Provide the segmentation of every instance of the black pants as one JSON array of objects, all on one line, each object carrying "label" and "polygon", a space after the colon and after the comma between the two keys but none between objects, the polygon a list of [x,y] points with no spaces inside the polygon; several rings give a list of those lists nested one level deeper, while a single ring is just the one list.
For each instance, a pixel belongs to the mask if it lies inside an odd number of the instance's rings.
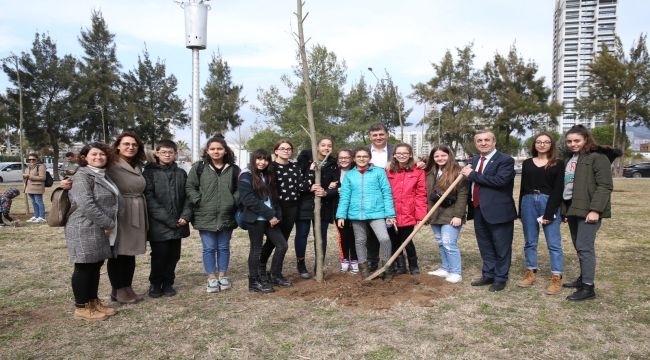
[{"label": "black pants", "polygon": [[174,284],[176,267],[181,255],[181,238],[162,241],[150,241],[151,253],[151,269],[149,277],[149,280],[152,285],[157,287],[166,286],[170,286]]},{"label": "black pants", "polygon": [[98,299],[98,289],[100,278],[100,270],[104,262],[103,260],[95,263],[75,263],[71,279],[71,283],[76,305],[83,305],[94,299]]},{"label": "black pants", "polygon": [[261,260],[260,257],[262,250],[262,243],[265,234],[267,238],[267,243],[270,242],[274,245],[275,251],[272,258],[271,269],[271,274],[281,274],[283,265],[284,258],[288,248],[287,242],[280,230],[279,226],[271,227],[267,221],[258,221],[249,225],[248,230],[250,244],[249,259],[248,257],[249,276],[258,278],[259,274]]},{"label": "black pants", "polygon": [[125,287],[131,287],[135,271],[136,263],[135,256],[123,255],[118,255],[118,257],[109,259],[107,263],[107,271],[111,285],[113,289],[119,289]]},{"label": "black pants", "polygon": [[340,260],[346,259],[352,261],[357,261],[357,257],[354,237],[354,233],[351,225],[351,221],[347,220],[344,223],[344,227],[341,228],[337,226],[338,235],[339,255]]},{"label": "black pants", "polygon": [[[407,226],[403,227],[399,227],[397,233],[394,228],[387,229],[391,239],[392,249],[393,253],[402,245],[404,241],[414,230],[414,226]],[[410,241],[405,248],[408,258],[413,258],[417,256],[416,250],[413,241]]]},{"label": "black pants", "polygon": [[[283,236],[285,240],[289,241],[288,240],[296,221],[299,209],[298,206],[298,201],[281,201],[280,206],[282,215],[282,219],[278,225]],[[260,259],[262,263],[267,263],[272,253],[274,248],[274,244],[272,242],[266,241],[263,245],[261,252]]]}]

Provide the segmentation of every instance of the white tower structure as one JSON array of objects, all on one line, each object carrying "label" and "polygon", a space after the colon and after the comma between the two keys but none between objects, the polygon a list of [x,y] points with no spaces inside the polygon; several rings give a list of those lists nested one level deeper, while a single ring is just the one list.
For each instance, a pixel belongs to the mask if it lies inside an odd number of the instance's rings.
[{"label": "white tower structure", "polygon": [[559,118],[559,132],[564,132],[574,125],[582,123],[592,128],[602,124],[602,120],[596,118],[588,119],[580,119],[575,111],[575,100],[588,94],[588,88],[582,84],[589,78],[587,68],[599,51],[603,43],[612,49],[615,42],[617,15],[617,0],[556,0],[554,15],[553,62],[553,81],[552,95],[553,99],[564,105],[564,111]]}]

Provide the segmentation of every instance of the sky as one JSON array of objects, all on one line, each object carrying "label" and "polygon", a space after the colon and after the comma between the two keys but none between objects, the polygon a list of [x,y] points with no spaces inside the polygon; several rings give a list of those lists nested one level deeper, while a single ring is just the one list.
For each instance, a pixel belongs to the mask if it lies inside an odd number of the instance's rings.
[{"label": "sky", "polygon": [[[552,67],[553,15],[555,0],[304,0],[303,12],[308,14],[304,27],[310,45],[322,44],[347,63],[348,89],[362,77],[372,86],[377,81],[367,68],[372,67],[376,75],[382,79],[388,71],[403,98],[410,94],[414,84],[427,81],[435,75],[431,63],[439,63],[446,51],[474,44],[475,67],[480,68],[498,53],[506,55],[513,43],[522,58],[538,65],[538,75],[543,76],[550,88]],[[192,90],[192,51],[185,48],[184,10],[173,0],[33,0],[22,7],[17,1],[0,0],[0,58],[29,51],[36,33],[48,33],[56,43],[59,56],[70,54],[80,58],[83,53],[78,41],[80,30],[89,29],[92,10],[100,10],[110,31],[114,34],[118,58],[124,72],[134,69],[146,46],[152,59],[159,59],[165,63],[168,75],[173,74],[178,80],[178,95],[190,105],[189,96]],[[243,95],[248,102],[239,113],[246,121],[243,129],[266,119],[250,109],[257,104],[258,89],[267,89],[273,84],[281,87],[280,76],[292,73],[292,67],[296,65],[294,33],[297,29],[295,13],[296,0],[251,0],[229,1],[209,0],[207,48],[200,52],[200,82],[202,87],[207,79],[207,66],[213,54],[219,52],[230,67],[233,83],[243,85]],[[650,33],[650,0],[619,0],[617,31],[627,52],[641,33]],[[414,107],[408,122],[415,123],[423,116],[424,107],[406,99],[407,107]],[[0,73],[0,91],[4,92],[9,85],[5,73]],[[192,130],[184,129],[176,137],[190,142]]]}]

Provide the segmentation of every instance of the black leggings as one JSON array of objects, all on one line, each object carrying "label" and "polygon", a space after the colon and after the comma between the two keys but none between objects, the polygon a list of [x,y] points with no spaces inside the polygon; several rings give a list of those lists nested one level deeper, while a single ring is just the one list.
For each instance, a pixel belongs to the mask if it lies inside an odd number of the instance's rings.
[{"label": "black leggings", "polygon": [[272,258],[270,273],[278,275],[282,273],[283,261],[288,248],[287,241],[283,236],[279,227],[271,227],[267,221],[258,221],[252,224],[249,224],[248,229],[250,244],[249,259],[248,257],[249,276],[258,278],[261,264],[260,257],[262,250],[262,241],[265,234],[267,238],[267,243],[270,242],[274,245],[275,251]]},{"label": "black leggings", "polygon": [[113,289],[118,289],[126,287],[131,287],[135,271],[136,265],[135,256],[123,255],[118,255],[117,258],[108,259],[107,266],[107,271],[111,285]]},{"label": "black leggings", "polygon": [[103,260],[95,263],[75,263],[71,279],[71,283],[76,305],[79,306],[86,304],[90,301],[98,298],[98,289],[100,278],[100,270],[104,262]]},{"label": "black leggings", "polygon": [[[403,227],[399,227],[397,234],[393,227],[387,230],[390,236],[392,245],[392,250],[393,254],[403,243],[409,235],[410,236],[414,229],[414,226],[407,226]],[[408,258],[415,258],[417,255],[415,246],[413,241],[410,241],[405,248]]]},{"label": "black leggings", "polygon": [[[299,209],[298,206],[298,201],[280,201],[279,205],[280,205],[282,215],[282,219],[278,225],[281,232],[286,241],[288,240],[296,221]],[[261,252],[260,259],[262,263],[266,264],[272,253],[275,246],[273,242],[267,241],[263,244]]]}]

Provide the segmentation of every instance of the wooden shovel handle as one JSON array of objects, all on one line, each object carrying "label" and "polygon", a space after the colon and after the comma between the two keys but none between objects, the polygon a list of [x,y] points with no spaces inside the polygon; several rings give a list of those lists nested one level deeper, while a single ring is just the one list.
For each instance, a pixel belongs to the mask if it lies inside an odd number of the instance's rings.
[{"label": "wooden shovel handle", "polygon": [[[438,208],[446,198],[456,187],[463,177],[463,175],[459,174],[452,184],[448,188],[440,197],[438,200],[425,216],[416,226],[411,234],[406,238],[402,244],[388,260],[384,265],[372,274],[364,280],[371,280],[375,278],[380,275],[387,270],[414,237],[417,233],[424,225]],[[461,201],[464,199],[457,199],[457,201]]]}]

